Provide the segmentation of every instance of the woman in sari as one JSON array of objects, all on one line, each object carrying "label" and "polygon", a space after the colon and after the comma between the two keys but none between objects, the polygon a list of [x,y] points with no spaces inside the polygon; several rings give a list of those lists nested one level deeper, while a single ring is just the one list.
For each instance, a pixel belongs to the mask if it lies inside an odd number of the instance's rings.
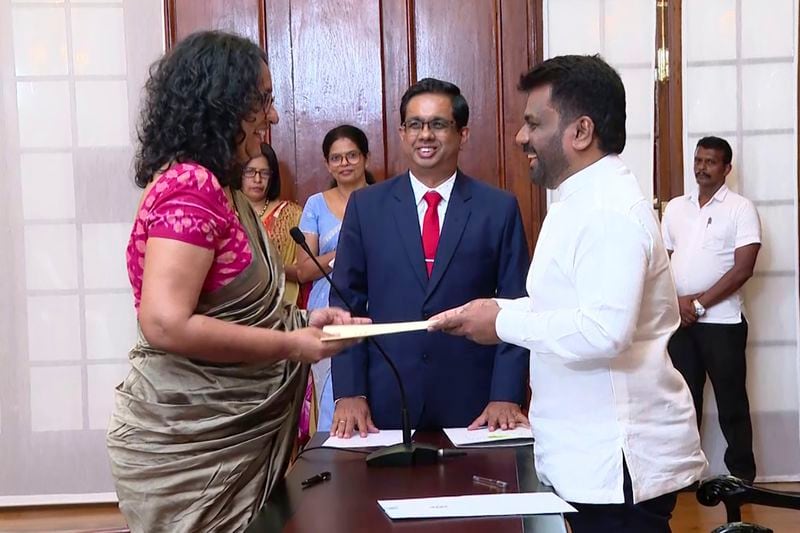
[{"label": "woman in sari", "polygon": [[[260,155],[250,160],[243,169],[240,182],[237,186],[244,194],[264,226],[270,240],[275,247],[282,260],[286,278],[284,296],[285,302],[305,308],[306,304],[297,275],[297,244],[291,237],[289,230],[299,224],[303,209],[296,203],[286,200],[280,200],[281,182],[279,165],[275,151],[269,144],[263,143],[260,148]],[[306,444],[316,428],[317,420],[316,406],[314,400],[313,378],[309,375],[306,391],[301,408],[298,432],[298,445]]]},{"label": "woman in sari", "polygon": [[[328,190],[310,196],[305,205],[299,227],[305,235],[309,248],[326,271],[331,273],[335,263],[336,247],[347,202],[352,192],[374,183],[374,178],[366,168],[369,160],[369,144],[365,133],[353,125],[341,125],[329,131],[323,139],[322,150],[326,166],[332,178],[331,186]],[[312,366],[312,370],[318,410],[317,431],[329,431],[332,422],[334,403],[333,398],[330,361],[321,361]],[[308,302],[309,310],[328,306],[330,285],[305,251],[299,250],[298,275],[302,281],[314,280]]]},{"label": "woman in sari", "polygon": [[265,227],[268,236],[282,258],[286,278],[284,298],[287,302],[306,307],[300,300],[300,286],[298,282],[296,261],[297,257],[297,245],[291,237],[289,230],[300,223],[302,209],[297,203],[279,199],[281,188],[281,181],[279,165],[275,152],[269,144],[263,143],[260,149],[260,155],[249,161],[242,171],[241,189]]},{"label": "woman in sari", "polygon": [[120,508],[133,532],[242,531],[282,477],[295,440],[297,419],[309,365],[331,356],[347,345],[344,341],[322,342],[322,325],[364,321],[337,309],[324,308],[308,315],[283,302],[284,274],[281,263],[244,195],[228,186],[246,162],[257,156],[270,125],[279,121],[272,104],[272,83],[264,52],[247,39],[220,32],[199,32],[186,38],[154,65],[145,89],[135,166],[136,184],[144,189],[127,247],[127,264],[138,316],[139,338],[129,354],[131,372],[117,389],[107,442]]}]

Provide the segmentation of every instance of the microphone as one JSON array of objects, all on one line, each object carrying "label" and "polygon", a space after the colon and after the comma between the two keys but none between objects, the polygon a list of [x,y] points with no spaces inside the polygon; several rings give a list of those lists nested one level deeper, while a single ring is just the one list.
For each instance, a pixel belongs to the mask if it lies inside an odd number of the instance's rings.
[{"label": "microphone", "polygon": [[[383,448],[369,454],[366,459],[367,466],[409,466],[417,464],[435,464],[439,458],[450,455],[439,451],[438,447],[411,442],[411,431],[405,391],[401,377],[397,367],[378,342],[373,337],[366,337],[367,342],[371,342],[389,366],[398,384],[401,403],[401,412],[403,443]],[[356,314],[347,300],[326,272],[310,249],[303,233],[298,227],[292,227],[289,232],[292,238],[309,256],[340,299],[341,299],[352,315]]]}]

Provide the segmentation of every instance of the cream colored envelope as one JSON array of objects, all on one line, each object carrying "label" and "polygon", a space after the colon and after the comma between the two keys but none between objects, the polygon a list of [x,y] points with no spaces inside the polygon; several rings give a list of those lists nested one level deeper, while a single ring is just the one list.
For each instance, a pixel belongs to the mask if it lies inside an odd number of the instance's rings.
[{"label": "cream colored envelope", "polygon": [[426,330],[433,321],[419,321],[377,324],[328,325],[323,327],[322,332],[331,336],[322,338],[323,341],[339,340],[397,333]]}]

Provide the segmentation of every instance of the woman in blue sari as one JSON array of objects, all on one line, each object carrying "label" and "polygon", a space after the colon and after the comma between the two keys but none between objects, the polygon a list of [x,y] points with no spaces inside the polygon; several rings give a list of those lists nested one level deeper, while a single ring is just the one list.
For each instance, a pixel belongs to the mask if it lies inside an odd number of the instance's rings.
[{"label": "woman in blue sari", "polygon": [[[329,131],[323,140],[322,149],[326,166],[332,177],[331,187],[327,190],[309,197],[303,210],[299,227],[303,231],[310,249],[328,274],[333,270],[339,233],[347,202],[351,193],[374,182],[374,178],[366,169],[369,156],[369,147],[367,137],[361,129],[351,125],[341,125]],[[319,411],[317,431],[329,431],[333,414],[333,396],[329,361],[323,361],[312,366],[316,399]],[[310,310],[328,307],[330,286],[309,257],[298,249],[298,278],[303,282],[314,280],[306,308]]]}]

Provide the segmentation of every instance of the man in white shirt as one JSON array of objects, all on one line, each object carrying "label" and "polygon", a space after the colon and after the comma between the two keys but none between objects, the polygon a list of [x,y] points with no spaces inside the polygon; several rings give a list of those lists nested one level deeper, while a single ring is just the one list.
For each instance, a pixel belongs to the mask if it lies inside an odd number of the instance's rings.
[{"label": "man in white shirt", "polygon": [[488,344],[504,341],[531,349],[530,377],[533,396],[529,416],[535,440],[535,464],[539,478],[580,511],[566,516],[574,532],[655,533],[670,532],[669,521],[679,490],[698,480],[707,464],[701,449],[691,396],[684,380],[671,364],[665,347],[680,322],[677,299],[657,221],[633,174],[618,157],[625,145],[625,91],[619,75],[598,56],[559,56],[540,64],[522,77],[518,88],[528,94],[524,122],[515,139],[528,155],[533,182],[559,192],[559,200],[549,208],[526,280],[529,297],[514,300],[480,299],[433,317],[435,328]]},{"label": "man in white shirt", "polygon": [[668,347],[673,363],[686,380],[693,395],[699,428],[702,418],[704,385],[708,374],[715,393],[721,430],[728,444],[724,461],[733,475],[752,482],[755,477],[756,469],[752,446],[752,431],[746,387],[746,362],[745,349],[748,327],[742,311],[741,287],[752,276],[761,241],[760,223],[757,211],[752,202],[728,189],[725,180],[731,169],[732,149],[726,140],[716,137],[705,137],[698,141],[694,157],[694,171],[698,187],[690,193],[670,201],[663,216],[662,232],[666,248],[670,254],[682,321],[681,327],[673,336]]}]

